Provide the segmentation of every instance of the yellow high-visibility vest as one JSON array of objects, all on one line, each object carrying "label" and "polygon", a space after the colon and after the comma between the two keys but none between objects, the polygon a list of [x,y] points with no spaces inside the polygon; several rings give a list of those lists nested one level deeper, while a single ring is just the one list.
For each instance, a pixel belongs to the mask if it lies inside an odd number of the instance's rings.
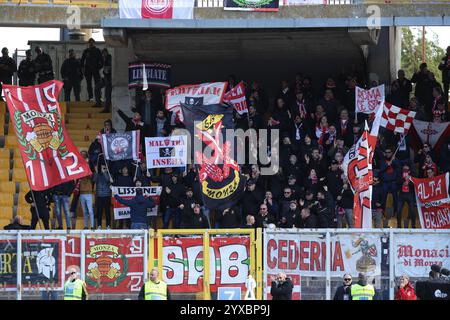
[{"label": "yellow high-visibility vest", "polygon": [[65,283],[64,290],[64,300],[82,300],[82,296],[84,283],[81,279],[77,279],[73,282],[69,280]]},{"label": "yellow high-visibility vest", "polygon": [[352,300],[373,300],[373,298],[375,294],[375,290],[373,286],[369,284],[365,285],[367,286],[362,286],[358,284],[353,284],[351,287],[351,292]]},{"label": "yellow high-visibility vest", "polygon": [[159,283],[155,283],[151,281],[147,281],[145,284],[144,288],[145,300],[167,300],[167,285],[165,282],[161,281]]}]

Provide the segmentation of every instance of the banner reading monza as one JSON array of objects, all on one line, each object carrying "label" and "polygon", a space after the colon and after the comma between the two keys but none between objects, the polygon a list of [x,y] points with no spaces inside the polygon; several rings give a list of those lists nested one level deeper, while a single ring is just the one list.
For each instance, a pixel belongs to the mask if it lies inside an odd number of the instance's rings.
[{"label": "banner reading monza", "polygon": [[136,62],[130,62],[128,67],[129,73],[129,83],[128,85],[129,89],[140,87],[144,87],[144,68],[147,84],[149,86],[156,86],[166,88],[170,88],[171,78],[171,64],[152,62],[144,62],[140,63]]},{"label": "banner reading monza", "polygon": [[[162,260],[163,264],[163,280],[168,284],[170,292],[197,292],[202,291],[203,285],[203,241],[202,237],[194,237],[187,238],[163,237],[163,244]],[[218,287],[224,287],[228,286],[235,287],[239,286],[245,292],[245,284],[250,268],[250,236],[234,236],[230,237],[220,236],[211,236],[209,253],[210,257],[210,285],[211,292],[216,292]]]},{"label": "banner reading monza", "polygon": [[221,210],[233,206],[242,196],[246,181],[246,177],[241,174],[239,165],[236,161],[236,152],[234,148],[234,141],[227,140],[226,129],[235,129],[232,118],[233,112],[233,107],[221,104],[213,105],[198,105],[200,106],[182,104],[182,111],[184,115],[186,127],[190,132],[192,139],[196,139],[192,145],[196,146],[198,141],[202,148],[194,151],[194,157],[198,170],[199,181],[201,185],[201,191],[204,203],[208,208]]},{"label": "banner reading monza", "polygon": [[166,137],[145,137],[145,147],[147,168],[150,169],[155,168],[178,167],[183,167],[187,165],[187,137],[182,135],[174,135]]},{"label": "banner reading monza", "polygon": [[[158,208],[160,201],[160,197],[162,190],[162,186],[149,186],[145,187],[141,187],[143,192],[143,196],[147,198],[151,196],[155,203],[155,207],[147,210],[147,216],[157,216]],[[114,216],[114,220],[122,219],[126,219],[130,218],[130,208],[120,203],[112,196],[112,201]],[[130,187],[112,186],[112,192],[118,195],[125,200],[129,200],[134,198],[136,193],[136,187]]]},{"label": "banner reading monza", "polygon": [[418,211],[421,227],[427,229],[450,229],[450,200],[448,191],[449,183],[449,177],[450,173],[448,173],[432,178],[418,179],[420,178],[412,178],[414,185]]},{"label": "banner reading monza", "polygon": [[132,235],[116,237],[111,237],[111,235],[104,236],[88,237],[85,242],[85,271],[86,269],[85,279],[89,293],[99,292],[106,293],[116,293],[139,292],[143,284],[144,260],[144,242],[147,241],[143,235]]},{"label": "banner reading monza", "polygon": [[[28,237],[22,239],[22,285],[24,290],[46,290],[47,286],[56,290],[62,290],[65,278],[65,260],[64,262],[65,237],[46,237]],[[12,291],[17,290],[17,243],[16,239],[0,239],[0,282],[3,286],[3,290]]]},{"label": "banner reading monza", "polygon": [[325,236],[318,234],[280,233],[266,233],[264,239],[264,270],[265,274],[275,274],[279,272],[284,272],[288,274],[295,274],[303,276],[325,276],[326,272],[326,268],[325,264],[327,252],[331,254],[331,276],[341,276],[346,272],[356,277],[358,273],[363,272],[371,276],[376,276],[381,275],[381,259],[382,251],[381,236],[372,234],[357,234],[331,235],[331,247],[327,251]]},{"label": "banner reading monza", "polygon": [[71,140],[64,126],[58,101],[59,93],[64,83],[53,80],[35,86],[21,87],[9,85],[4,85],[3,87],[12,123],[18,142],[24,166],[31,189],[39,191],[48,189],[56,185],[84,177],[92,174],[89,166]]},{"label": "banner reading monza", "polygon": [[396,277],[404,275],[408,275],[410,277],[416,277],[427,278],[429,275],[430,267],[433,265],[438,265],[445,268],[450,269],[450,239],[449,234],[440,234],[396,234],[395,237],[394,247],[395,251],[395,266],[394,271]]}]

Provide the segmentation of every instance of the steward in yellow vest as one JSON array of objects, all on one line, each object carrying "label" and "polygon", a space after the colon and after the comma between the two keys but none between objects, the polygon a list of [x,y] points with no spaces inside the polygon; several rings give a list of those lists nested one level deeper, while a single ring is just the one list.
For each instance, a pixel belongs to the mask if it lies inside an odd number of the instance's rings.
[{"label": "steward in yellow vest", "polygon": [[64,300],[87,300],[88,296],[87,290],[86,287],[86,283],[78,278],[79,273],[75,268],[71,267],[70,269],[69,267],[69,274],[70,274],[69,278],[66,282],[64,288]]},{"label": "steward in yellow vest", "polygon": [[157,268],[153,268],[150,274],[150,280],[145,283],[141,290],[139,294],[139,300],[170,300],[170,296],[167,285],[164,281],[158,279],[159,273]]},{"label": "steward in yellow vest", "polygon": [[351,294],[352,300],[372,300],[375,295],[375,291],[374,287],[370,284],[367,283],[367,278],[364,274],[360,273],[359,275],[359,279],[358,283],[354,284],[352,284],[351,289]]}]

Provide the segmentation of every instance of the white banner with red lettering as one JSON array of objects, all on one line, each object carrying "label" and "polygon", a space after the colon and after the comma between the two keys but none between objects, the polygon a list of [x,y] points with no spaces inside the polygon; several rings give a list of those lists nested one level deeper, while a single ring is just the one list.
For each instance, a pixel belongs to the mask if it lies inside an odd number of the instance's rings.
[{"label": "white banner with red lettering", "polygon": [[444,174],[433,178],[420,179],[418,178],[412,178],[415,189],[417,205],[421,227],[427,229],[450,229],[450,200],[448,191],[449,183],[449,174],[448,172]]},{"label": "white banner with red lettering", "polygon": [[224,97],[228,83],[226,82],[215,82],[213,83],[206,83],[190,85],[184,85],[173,88],[166,91],[166,95],[165,104],[166,110],[177,113],[180,121],[183,121],[183,115],[181,111],[180,102],[189,105],[209,105],[223,103]]},{"label": "white banner with red lettering", "polygon": [[246,100],[244,83],[241,80],[241,82],[225,94],[224,98],[224,102],[230,103],[239,114],[241,115],[245,113],[248,113],[248,108]]},{"label": "white banner with red lettering", "polygon": [[407,274],[410,277],[428,277],[431,265],[435,264],[445,268],[450,269],[450,255],[449,251],[450,245],[450,238],[449,234],[431,234],[396,234],[394,242],[395,256],[394,273],[396,277]]},{"label": "white banner with red lettering", "polygon": [[64,124],[58,102],[59,93],[64,84],[60,81],[53,80],[33,86],[23,87],[9,85],[3,85],[3,87],[12,125],[16,135],[25,170],[31,189],[38,191],[45,190],[60,184],[87,176],[92,174],[88,164],[70,138]]},{"label": "white banner with red lettering", "polygon": [[175,136],[164,137],[145,137],[145,146],[147,169],[173,167],[182,167],[187,165],[187,136]]},{"label": "white banner with red lettering", "polygon": [[368,90],[362,89],[364,88],[355,87],[355,113],[365,113],[367,114],[376,113],[380,107],[384,106],[385,98],[385,88],[383,84],[379,86],[375,87]]},{"label": "white banner with red lettering", "polygon": [[120,19],[193,19],[194,4],[195,0],[119,0],[119,15]]},{"label": "white banner with red lettering", "polygon": [[370,276],[376,276],[381,275],[382,240],[380,235],[372,234],[353,234],[331,235],[331,249],[326,250],[326,242],[324,234],[304,234],[292,232],[266,232],[264,238],[264,264],[265,280],[267,274],[275,274],[279,272],[290,274],[305,276],[326,276],[326,252],[331,253],[331,276],[336,277],[340,277],[345,273],[349,273],[356,277],[358,273],[363,272]]},{"label": "white banner with red lettering", "polygon": [[[162,190],[162,186],[150,186],[146,187],[141,187],[143,192],[143,196],[147,198],[151,196],[155,203],[155,207],[147,209],[147,216],[157,216],[158,208],[160,201],[160,197]],[[130,208],[127,206],[120,203],[112,196],[112,203],[114,215],[114,220],[125,219],[130,218]],[[136,194],[136,187],[129,187],[113,186],[112,189],[113,194],[118,194],[122,199],[129,200],[134,198]]]}]

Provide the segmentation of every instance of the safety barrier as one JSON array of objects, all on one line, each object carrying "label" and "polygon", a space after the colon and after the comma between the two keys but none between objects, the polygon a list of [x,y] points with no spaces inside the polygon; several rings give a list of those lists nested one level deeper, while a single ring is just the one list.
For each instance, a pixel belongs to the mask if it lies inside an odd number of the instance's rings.
[{"label": "safety barrier", "polygon": [[270,299],[270,276],[282,271],[289,275],[293,281],[294,287],[293,299],[310,300],[331,300],[338,286],[342,285],[342,276],[349,272],[356,281],[359,272],[366,274],[377,290],[377,298],[384,300],[394,300],[396,280],[399,276],[407,274],[412,282],[427,279],[431,264],[441,264],[450,268],[450,230],[371,229],[352,230],[348,229],[319,229],[313,230],[295,229],[273,230],[265,229],[263,251],[264,255],[264,278],[265,284],[264,299]]},{"label": "safety barrier", "polygon": [[271,276],[279,272],[286,272],[294,282],[293,299],[310,300],[329,300],[342,282],[343,273],[350,273],[355,279],[360,271],[366,273],[377,290],[379,299],[390,300],[394,299],[396,280],[400,275],[408,275],[413,282],[427,278],[431,264],[437,264],[450,268],[450,230],[372,229],[368,230],[330,229],[256,229],[161,229],[156,232],[152,230],[123,230],[23,231],[0,231],[0,299],[31,299],[62,298],[63,285],[67,278],[66,271],[69,266],[79,266],[81,278],[88,284],[89,299],[136,299],[152,268],[157,267],[163,280],[167,283],[174,299],[230,299],[232,295],[224,296],[223,292],[236,295],[232,299],[244,299],[247,276],[251,275],[256,281],[256,299],[270,299]]}]

